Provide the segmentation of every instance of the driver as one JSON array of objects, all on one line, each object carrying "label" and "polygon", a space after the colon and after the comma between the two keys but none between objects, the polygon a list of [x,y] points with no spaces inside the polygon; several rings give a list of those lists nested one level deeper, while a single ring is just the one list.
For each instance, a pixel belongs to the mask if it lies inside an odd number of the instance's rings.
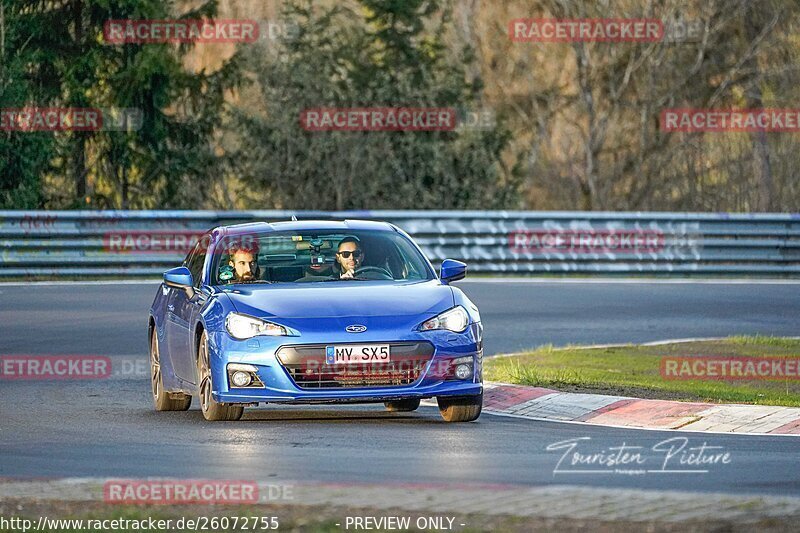
[{"label": "driver", "polygon": [[362,264],[363,258],[363,251],[360,246],[360,242],[358,238],[353,236],[349,236],[340,241],[336,255],[336,260],[340,268],[340,279],[353,279],[355,276],[355,270],[359,268]]},{"label": "driver", "polygon": [[238,283],[257,281],[259,274],[259,270],[257,262],[258,246],[257,240],[245,244],[242,240],[231,244],[228,250],[229,258],[228,266],[232,269],[233,282]]}]

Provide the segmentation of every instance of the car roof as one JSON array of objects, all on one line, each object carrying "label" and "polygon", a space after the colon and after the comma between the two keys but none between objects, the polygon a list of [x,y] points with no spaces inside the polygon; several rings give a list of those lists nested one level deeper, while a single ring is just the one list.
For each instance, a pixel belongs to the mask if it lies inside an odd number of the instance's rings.
[{"label": "car roof", "polygon": [[215,230],[222,230],[223,235],[227,236],[276,231],[306,231],[310,230],[329,231],[368,230],[391,231],[397,231],[396,227],[386,222],[362,220],[344,220],[340,221],[330,220],[298,220],[275,222],[256,222],[217,227]]}]

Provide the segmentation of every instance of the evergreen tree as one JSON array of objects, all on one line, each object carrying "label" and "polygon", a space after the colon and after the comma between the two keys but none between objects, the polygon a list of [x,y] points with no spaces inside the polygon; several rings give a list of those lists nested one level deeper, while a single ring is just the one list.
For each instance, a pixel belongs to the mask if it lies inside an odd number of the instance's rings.
[{"label": "evergreen tree", "polygon": [[[4,132],[0,152],[10,158],[9,171],[0,172],[4,191],[35,189],[45,175],[63,195],[44,199],[39,193],[31,201],[42,206],[119,208],[198,207],[209,184],[215,177],[216,156],[210,141],[224,108],[224,92],[238,84],[238,56],[234,56],[215,72],[188,72],[183,62],[191,44],[110,44],[103,41],[103,27],[109,19],[175,19],[177,2],[156,0],[75,0],[71,2],[45,2],[34,0],[2,0],[8,35],[3,53],[9,58],[0,95],[0,107],[55,106],[119,110],[132,109],[142,124],[119,131],[66,132],[56,133]],[[179,17],[186,19],[213,18],[217,9],[216,1],[208,1]],[[31,146],[29,150],[18,151],[18,146]]]},{"label": "evergreen tree", "polygon": [[405,2],[360,1],[354,10],[341,5],[324,9],[306,0],[289,2],[283,15],[300,29],[271,50],[253,50],[250,57],[261,92],[266,116],[251,116],[242,109],[238,119],[245,124],[241,148],[231,160],[247,185],[250,203],[266,207],[322,209],[385,208],[486,208],[517,203],[517,183],[513,172],[503,168],[500,155],[510,138],[502,126],[450,131],[369,132],[359,131],[314,132],[302,130],[299,118],[304,109],[326,107],[438,107],[479,110],[480,81],[468,80],[463,66],[472,60],[468,49],[453,55],[442,42],[451,25],[449,10],[433,0],[412,0]]}]

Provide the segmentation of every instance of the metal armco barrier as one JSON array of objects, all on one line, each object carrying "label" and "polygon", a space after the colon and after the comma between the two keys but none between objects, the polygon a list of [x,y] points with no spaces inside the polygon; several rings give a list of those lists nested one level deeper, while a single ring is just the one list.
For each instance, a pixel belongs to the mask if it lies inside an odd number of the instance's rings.
[{"label": "metal armco barrier", "polygon": [[283,221],[291,219],[363,219],[391,221],[412,235],[436,266],[444,257],[468,262],[469,272],[493,274],[580,274],[660,276],[721,275],[776,277],[800,277],[800,214],[704,214],[670,213],[475,211],[347,211],[337,212],[289,211],[0,211],[0,278],[59,277],[158,277],[165,269],[181,264],[192,238],[215,226],[256,221]]}]

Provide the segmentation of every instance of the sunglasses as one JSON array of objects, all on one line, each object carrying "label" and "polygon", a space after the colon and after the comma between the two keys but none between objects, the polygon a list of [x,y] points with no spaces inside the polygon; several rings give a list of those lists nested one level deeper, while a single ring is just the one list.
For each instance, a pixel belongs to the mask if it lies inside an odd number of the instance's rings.
[{"label": "sunglasses", "polygon": [[361,250],[357,250],[353,252],[349,251],[337,252],[337,255],[339,255],[346,259],[349,259],[352,255],[355,257],[361,257],[363,254]]}]

